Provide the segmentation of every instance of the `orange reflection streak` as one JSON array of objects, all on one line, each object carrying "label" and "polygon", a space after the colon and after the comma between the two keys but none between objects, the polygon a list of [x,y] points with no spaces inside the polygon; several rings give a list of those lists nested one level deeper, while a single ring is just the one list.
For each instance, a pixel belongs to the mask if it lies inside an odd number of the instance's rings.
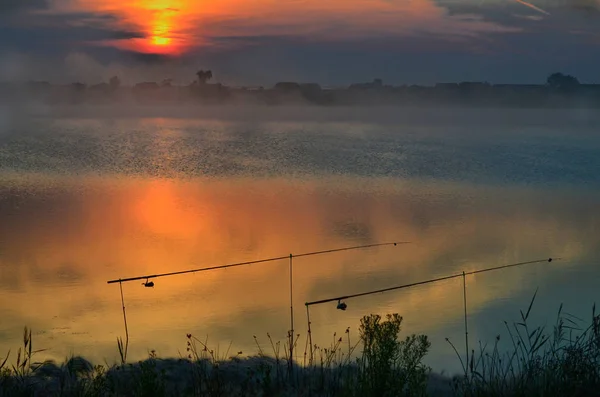
[{"label": "orange reflection streak", "polygon": [[142,229],[158,235],[182,238],[193,238],[202,233],[207,229],[210,221],[208,217],[209,212],[202,208],[204,204],[193,201],[181,194],[173,182],[165,181],[153,181],[143,190],[141,198],[132,198],[133,212],[136,221],[141,225]]},{"label": "orange reflection streak", "polygon": [[[380,249],[295,260],[294,285],[297,308],[305,301],[395,285],[486,266],[499,265],[546,254],[550,246],[555,255],[578,259],[598,243],[597,235],[573,220],[573,213],[556,211],[556,219],[539,207],[539,197],[522,195],[516,190],[488,191],[467,186],[431,187],[384,180],[365,185],[360,179],[314,181],[248,180],[175,182],[166,180],[95,180],[91,177],[84,181],[72,180],[32,181],[33,191],[43,190],[45,199],[25,195],[18,208],[2,211],[4,228],[0,229],[0,286],[0,302],[15,302],[9,307],[0,305],[6,324],[27,325],[47,333],[37,339],[40,348],[53,347],[58,360],[63,358],[62,346],[77,346],[76,353],[101,360],[115,353],[114,340],[122,331],[118,289],[105,284],[109,279],[216,265],[402,237],[415,243],[400,248]],[[184,342],[182,330],[210,335],[214,340],[244,344],[249,335],[285,334],[287,329],[287,268],[284,262],[160,279],[153,290],[132,282],[124,286],[132,336],[132,357],[145,357],[149,348],[157,348],[162,355],[174,355]],[[429,330],[455,317],[460,318],[460,283],[450,282],[352,301],[354,315],[384,308],[401,309],[409,324]],[[523,287],[523,272],[513,271],[501,274],[502,288],[491,289],[484,276],[469,279],[469,294],[479,296],[468,303],[471,311]],[[314,308],[315,338],[326,339],[330,331],[358,324],[359,318],[340,317],[333,306]],[[568,212],[573,210],[572,200],[556,199]],[[16,346],[17,330],[13,339],[0,346],[1,351]],[[433,193],[443,199],[425,202],[419,198]],[[487,196],[503,197],[490,210]],[[456,200],[457,190],[466,197],[478,196],[480,200]],[[592,198],[580,205],[590,209],[598,201]],[[299,332],[303,332],[301,314],[297,315]],[[69,334],[54,329],[69,326]],[[590,227],[598,221],[591,217],[587,221]],[[515,213],[513,206],[524,210]]]}]

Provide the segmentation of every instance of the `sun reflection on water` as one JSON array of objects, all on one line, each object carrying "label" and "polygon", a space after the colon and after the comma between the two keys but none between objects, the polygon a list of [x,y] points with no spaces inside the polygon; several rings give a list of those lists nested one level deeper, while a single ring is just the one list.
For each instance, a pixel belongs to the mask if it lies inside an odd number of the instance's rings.
[{"label": "sun reflection on water", "polygon": [[[586,231],[596,221],[591,217],[579,218],[572,208],[592,208],[593,201],[551,198],[552,216],[539,203],[544,195],[523,194],[517,189],[490,190],[464,185],[434,187],[415,182],[371,181],[372,190],[365,191],[359,179],[328,181],[319,179],[299,181],[238,179],[208,180],[78,178],[67,180],[56,177],[47,182],[51,189],[29,177],[28,187],[6,180],[11,192],[1,194],[0,218],[6,227],[0,230],[0,301],[15,303],[0,307],[0,314],[10,324],[27,325],[41,332],[36,341],[41,348],[54,347],[47,354],[60,361],[66,348],[98,361],[115,356],[114,339],[123,331],[118,290],[105,284],[110,279],[197,268],[311,251],[401,238],[414,242],[408,245],[294,260],[295,305],[302,308],[303,302],[407,283],[454,273],[458,270],[494,266],[549,254],[572,258],[586,258],[586,249],[597,245],[597,236]],[[176,355],[186,332],[208,334],[215,343],[227,344],[233,340],[235,349],[253,351],[252,334],[286,335],[288,324],[288,273],[285,264],[273,263],[159,279],[152,290],[133,283],[124,286],[132,342],[131,357],[144,357],[149,348],[156,348],[162,356]],[[406,318],[406,331],[439,332],[461,326],[461,283],[447,282],[390,294],[352,300],[343,315],[332,306],[314,308],[314,340],[326,340],[332,332],[357,325],[361,315],[371,311],[397,311]],[[528,276],[534,274],[536,286],[554,282],[547,268],[502,273],[493,277],[469,278],[469,311],[473,313],[529,289]],[[0,349],[14,347],[20,332],[0,328],[8,337]],[[297,314],[297,331],[306,334],[302,314]],[[425,223],[416,214],[436,214]],[[503,197],[495,201],[488,200],[490,196]],[[453,206],[445,204],[452,196]]]}]

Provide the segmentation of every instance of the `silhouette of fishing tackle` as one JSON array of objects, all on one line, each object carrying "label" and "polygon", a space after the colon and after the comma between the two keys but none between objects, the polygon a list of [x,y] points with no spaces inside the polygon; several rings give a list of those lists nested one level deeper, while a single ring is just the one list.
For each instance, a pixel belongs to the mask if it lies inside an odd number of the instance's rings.
[{"label": "silhouette of fishing tackle", "polygon": [[[309,341],[310,346],[313,346],[312,339],[312,333],[309,306],[318,305],[337,301],[337,309],[344,311],[347,309],[347,304],[342,301],[360,297],[413,287],[461,277],[463,280],[463,298],[465,326],[465,340],[466,362],[469,362],[468,332],[467,313],[466,278],[467,275],[473,275],[497,270],[547,262],[552,262],[563,258],[551,258],[514,263],[505,265],[459,273],[427,280],[385,288],[336,297],[314,301],[307,302],[305,303],[307,315],[307,325]],[[311,349],[311,355],[309,363],[313,363],[313,354]]]},{"label": "silhouette of fishing tackle", "polygon": [[[234,263],[223,265],[164,273],[126,278],[121,278],[107,281],[108,284],[118,283],[120,288],[125,331],[126,336],[125,349],[125,356],[128,344],[129,336],[123,291],[123,284],[130,281],[146,280],[141,284],[146,288],[154,288],[154,282],[149,280],[155,278],[189,274],[236,267],[276,261],[289,260],[289,281],[290,303],[290,332],[289,357],[293,357],[294,342],[293,344],[294,326],[293,291],[293,259],[312,256],[346,251],[388,246],[396,246],[411,243],[407,241],[397,241],[395,242],[385,242],[316,251],[302,253],[249,261]],[[340,302],[337,309],[346,310],[346,303]],[[290,370],[292,368],[290,360]]]},{"label": "silhouette of fishing tackle", "polygon": [[144,283],[142,283],[143,286],[149,288],[153,288],[154,286],[154,282],[147,279]]}]

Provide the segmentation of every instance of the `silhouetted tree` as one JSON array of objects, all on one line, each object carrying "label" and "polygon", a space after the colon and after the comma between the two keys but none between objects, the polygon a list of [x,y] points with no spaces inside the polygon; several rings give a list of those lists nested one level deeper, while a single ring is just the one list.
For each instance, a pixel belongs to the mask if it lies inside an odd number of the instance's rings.
[{"label": "silhouetted tree", "polygon": [[200,70],[196,73],[198,80],[198,82],[201,84],[206,84],[211,78],[212,80],[213,75],[211,70],[205,70],[207,71],[201,70]]},{"label": "silhouetted tree", "polygon": [[569,75],[565,75],[561,73],[552,73],[547,79],[547,83],[550,87],[558,89],[568,89],[577,87],[580,83],[576,77]]},{"label": "silhouetted tree", "polygon": [[112,91],[116,91],[120,86],[121,83],[119,78],[117,76],[113,76],[109,81],[109,84]]}]

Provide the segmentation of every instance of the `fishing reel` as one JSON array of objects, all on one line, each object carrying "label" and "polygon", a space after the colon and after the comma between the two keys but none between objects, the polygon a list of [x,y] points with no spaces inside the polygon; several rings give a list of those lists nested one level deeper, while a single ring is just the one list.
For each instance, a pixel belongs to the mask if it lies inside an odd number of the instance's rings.
[{"label": "fishing reel", "polygon": [[144,283],[142,283],[143,286],[147,288],[153,288],[154,286],[154,282],[147,279]]}]

